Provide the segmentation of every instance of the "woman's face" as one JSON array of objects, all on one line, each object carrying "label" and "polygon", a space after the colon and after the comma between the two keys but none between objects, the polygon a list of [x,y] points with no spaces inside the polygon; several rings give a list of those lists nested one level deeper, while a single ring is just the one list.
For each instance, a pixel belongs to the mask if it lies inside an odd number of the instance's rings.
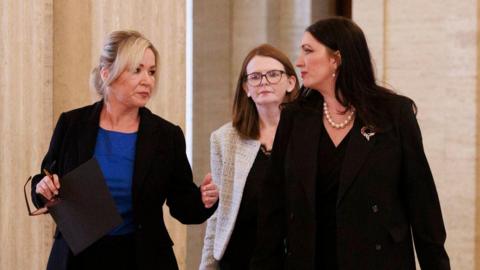
[{"label": "woman's face", "polygon": [[334,75],[337,67],[337,61],[328,48],[314,38],[311,33],[305,32],[302,39],[300,54],[296,62],[296,66],[300,68],[302,80],[305,87],[314,89],[327,91],[333,89],[334,89],[335,77]]},{"label": "woman's face", "polygon": [[150,98],[155,85],[155,78],[154,76],[156,71],[155,60],[155,55],[151,49],[147,48],[144,53],[143,58],[138,66],[132,71],[129,69],[124,70],[116,80],[112,82],[108,88],[108,102],[120,103],[128,107],[144,107]]},{"label": "woman's face", "polygon": [[246,66],[247,80],[244,82],[243,87],[247,94],[254,102],[257,106],[274,105],[280,105],[283,101],[287,92],[291,92],[295,86],[295,76],[289,76],[285,73],[285,69],[282,63],[275,59],[270,57],[260,56],[254,56]]}]

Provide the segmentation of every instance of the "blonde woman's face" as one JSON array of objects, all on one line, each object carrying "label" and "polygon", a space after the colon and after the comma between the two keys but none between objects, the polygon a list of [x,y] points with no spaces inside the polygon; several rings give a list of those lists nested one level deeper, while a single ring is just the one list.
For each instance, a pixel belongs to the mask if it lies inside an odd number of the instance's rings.
[{"label": "blonde woman's face", "polygon": [[289,76],[285,73],[285,69],[282,63],[275,59],[270,57],[260,56],[254,56],[246,66],[247,80],[243,85],[245,91],[250,98],[255,102],[256,106],[270,105],[279,106],[283,101],[287,92],[291,92],[295,85],[295,76]]},{"label": "blonde woman's face", "polygon": [[156,70],[155,61],[155,55],[151,49],[147,48],[144,53],[143,59],[141,60],[140,64],[131,71],[128,69],[124,70],[116,80],[109,86],[108,99],[109,102],[117,102],[129,107],[142,107],[146,105],[150,98],[155,85],[155,74]]}]

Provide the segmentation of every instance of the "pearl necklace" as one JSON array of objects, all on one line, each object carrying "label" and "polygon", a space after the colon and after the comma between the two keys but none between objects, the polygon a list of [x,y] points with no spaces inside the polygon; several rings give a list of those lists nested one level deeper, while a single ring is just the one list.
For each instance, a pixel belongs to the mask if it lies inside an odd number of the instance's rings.
[{"label": "pearl necklace", "polygon": [[344,128],[352,121],[353,117],[355,111],[353,110],[351,111],[346,120],[345,120],[341,123],[337,123],[333,121],[330,114],[328,110],[327,103],[325,102],[324,101],[323,106],[324,114],[327,121],[330,125],[332,127],[337,129],[341,129]]}]

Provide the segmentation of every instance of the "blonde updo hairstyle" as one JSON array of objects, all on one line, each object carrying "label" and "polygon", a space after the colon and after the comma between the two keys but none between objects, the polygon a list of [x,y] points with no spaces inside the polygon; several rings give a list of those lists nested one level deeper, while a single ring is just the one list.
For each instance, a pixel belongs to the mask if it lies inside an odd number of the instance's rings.
[{"label": "blonde updo hairstyle", "polygon": [[[98,66],[93,69],[90,76],[90,84],[102,98],[107,99],[107,87],[119,77],[121,73],[127,69],[132,72],[138,67],[143,58],[146,48],[151,49],[155,56],[155,65],[158,69],[158,61],[159,57],[156,49],[151,42],[140,33],[136,31],[114,31],[107,35],[101,53]],[[106,68],[109,72],[107,78],[102,79],[101,72],[102,68]],[[154,78],[156,82],[158,79],[158,72],[155,72]]]}]

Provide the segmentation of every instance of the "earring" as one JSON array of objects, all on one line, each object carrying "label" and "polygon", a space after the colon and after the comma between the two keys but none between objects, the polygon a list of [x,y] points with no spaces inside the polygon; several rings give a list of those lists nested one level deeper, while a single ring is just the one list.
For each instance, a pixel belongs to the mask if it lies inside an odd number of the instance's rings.
[{"label": "earring", "polygon": [[249,92],[247,92],[247,97],[250,98],[250,96],[251,96]]},{"label": "earring", "polygon": [[332,72],[332,77],[336,77],[335,71],[333,74]]}]

